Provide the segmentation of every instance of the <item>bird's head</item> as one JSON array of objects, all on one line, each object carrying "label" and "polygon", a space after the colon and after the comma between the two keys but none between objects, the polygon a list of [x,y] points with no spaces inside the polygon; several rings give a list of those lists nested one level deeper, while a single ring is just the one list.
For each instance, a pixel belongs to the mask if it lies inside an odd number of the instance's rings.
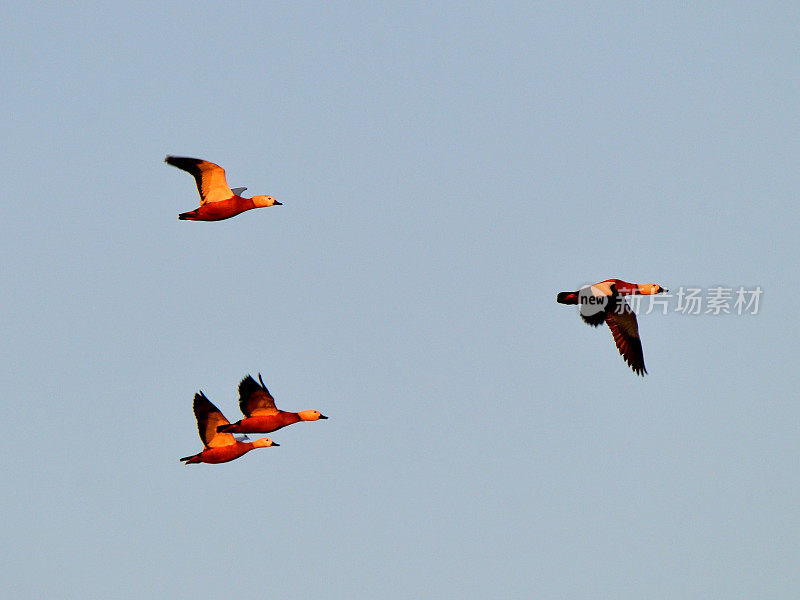
[{"label": "bird's head", "polygon": [[282,205],[282,203],[277,201],[274,197],[266,195],[257,195],[252,197],[253,204],[257,207],[266,207],[276,205]]},{"label": "bird's head", "polygon": [[279,446],[279,445],[269,438],[258,438],[253,443],[254,448],[262,447]]},{"label": "bird's head", "polygon": [[314,421],[322,419],[326,419],[329,418],[323,415],[318,411],[316,410],[305,410],[297,413],[302,421]]},{"label": "bird's head", "polygon": [[664,288],[657,284],[651,283],[649,284],[639,284],[637,287],[638,289],[637,293],[643,295],[651,295],[668,292],[668,290]]}]

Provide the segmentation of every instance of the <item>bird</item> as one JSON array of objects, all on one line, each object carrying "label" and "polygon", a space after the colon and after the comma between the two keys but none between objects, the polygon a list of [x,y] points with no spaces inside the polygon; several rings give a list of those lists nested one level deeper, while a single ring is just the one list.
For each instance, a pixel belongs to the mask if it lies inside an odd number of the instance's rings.
[{"label": "bird", "polygon": [[636,316],[623,296],[630,295],[650,295],[669,292],[658,284],[636,284],[617,279],[608,279],[601,282],[586,286],[575,292],[560,292],[557,296],[557,303],[572,305],[579,304],[581,317],[586,324],[596,327],[606,322],[611,332],[618,350],[625,361],[637,375],[644,376],[647,372],[645,365]]},{"label": "bird", "polygon": [[257,195],[250,198],[244,198],[239,195],[248,188],[230,188],[227,183],[224,169],[215,163],[195,158],[171,156],[167,155],[165,159],[166,163],[188,172],[194,176],[200,197],[200,207],[192,211],[179,214],[179,220],[216,221],[227,219],[254,208],[283,205],[269,195]]},{"label": "bird", "polygon": [[201,391],[195,395],[193,407],[197,422],[200,437],[204,445],[204,449],[200,453],[178,459],[186,464],[208,463],[213,464],[228,462],[238,458],[255,448],[280,446],[269,438],[260,438],[251,442],[236,439],[232,433],[221,433],[217,431],[218,426],[230,423],[218,408]]},{"label": "bird", "polygon": [[316,410],[305,410],[295,413],[280,410],[276,408],[275,401],[265,385],[259,372],[259,382],[255,381],[250,374],[239,383],[239,403],[241,412],[245,415],[244,419],[232,424],[219,424],[216,430],[220,432],[235,433],[269,433],[300,421],[314,421],[328,418]]}]

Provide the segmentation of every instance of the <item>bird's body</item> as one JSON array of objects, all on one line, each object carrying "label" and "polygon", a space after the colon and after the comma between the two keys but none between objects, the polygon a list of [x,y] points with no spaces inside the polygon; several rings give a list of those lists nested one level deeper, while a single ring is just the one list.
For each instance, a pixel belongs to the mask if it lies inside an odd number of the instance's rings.
[{"label": "bird's body", "polygon": [[200,206],[196,210],[179,214],[179,220],[214,221],[224,220],[255,208],[265,207],[282,204],[270,196],[258,195],[249,198],[244,198],[239,195],[247,188],[236,188],[232,190],[227,183],[224,169],[218,165],[201,159],[184,157],[166,156],[165,162],[189,173],[194,176],[200,197]]},{"label": "bird's body", "polygon": [[245,198],[235,195],[228,199],[212,203],[203,204],[195,210],[179,214],[179,220],[219,221],[227,219],[257,207],[251,198]]},{"label": "bird's body", "polygon": [[564,304],[579,305],[581,317],[585,323],[596,327],[604,323],[608,325],[620,354],[635,373],[642,376],[647,373],[644,361],[642,345],[639,335],[636,315],[623,296],[630,295],[651,295],[668,291],[656,284],[635,284],[616,279],[608,279],[573,292],[560,292],[557,297],[557,302]]},{"label": "bird's body", "polygon": [[295,413],[280,410],[276,408],[274,399],[269,392],[259,374],[259,384],[249,375],[242,380],[239,385],[240,403],[240,408],[245,418],[233,424],[219,425],[216,431],[230,433],[269,433],[300,421],[311,421],[328,418],[315,410],[306,410]]},{"label": "bird's body", "polygon": [[213,464],[228,462],[240,457],[255,448],[274,446],[279,446],[268,438],[262,438],[252,441],[246,441],[236,440],[232,433],[217,432],[217,428],[230,423],[219,410],[201,391],[195,395],[193,407],[197,421],[199,434],[204,446],[203,452],[179,459],[186,464],[208,463]]},{"label": "bird's body", "polygon": [[279,411],[278,413],[271,415],[249,416],[233,424],[223,427],[222,431],[232,433],[238,433],[242,434],[251,433],[270,433],[287,426],[300,421],[301,419],[297,413],[283,411]]},{"label": "bird's body", "polygon": [[206,448],[201,452],[193,456],[179,459],[187,464],[195,464],[200,463],[217,464],[231,461],[242,456],[256,447],[254,442],[235,441],[234,443],[226,446],[210,448]]}]

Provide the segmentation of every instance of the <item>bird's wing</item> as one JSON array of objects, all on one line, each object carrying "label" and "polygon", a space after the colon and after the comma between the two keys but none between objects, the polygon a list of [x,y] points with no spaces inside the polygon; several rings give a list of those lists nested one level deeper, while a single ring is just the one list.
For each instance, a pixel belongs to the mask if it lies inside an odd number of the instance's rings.
[{"label": "bird's wing", "polygon": [[201,200],[200,205],[226,200],[231,198],[234,194],[227,184],[224,169],[218,165],[211,162],[200,159],[184,157],[167,156],[164,161],[171,165],[188,172],[194,176]]},{"label": "bird's wing", "polygon": [[606,314],[606,322],[612,333],[616,345],[620,354],[635,373],[642,376],[647,373],[645,366],[641,341],[639,336],[636,315],[623,297],[618,297],[615,308],[609,310]]},{"label": "bird's wing", "polygon": [[234,195],[241,196],[241,194],[248,188],[244,187],[239,187],[235,188],[231,188]]},{"label": "bird's wing", "polygon": [[198,428],[200,437],[206,448],[211,448],[231,445],[235,443],[234,434],[218,432],[216,427],[229,424],[229,422],[220,411],[201,391],[195,395],[194,402],[194,412],[197,419]]},{"label": "bird's wing", "polygon": [[242,380],[239,386],[240,402],[240,410],[246,417],[273,415],[279,412],[275,405],[275,401],[264,384],[259,373],[260,385],[249,375]]}]

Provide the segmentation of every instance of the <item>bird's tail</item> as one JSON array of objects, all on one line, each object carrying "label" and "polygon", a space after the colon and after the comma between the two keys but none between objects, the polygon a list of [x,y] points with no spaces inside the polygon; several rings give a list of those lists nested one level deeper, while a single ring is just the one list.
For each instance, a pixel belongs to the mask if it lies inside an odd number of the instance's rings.
[{"label": "bird's tail", "polygon": [[578,292],[560,292],[557,296],[557,302],[563,304],[574,305],[578,304]]}]

